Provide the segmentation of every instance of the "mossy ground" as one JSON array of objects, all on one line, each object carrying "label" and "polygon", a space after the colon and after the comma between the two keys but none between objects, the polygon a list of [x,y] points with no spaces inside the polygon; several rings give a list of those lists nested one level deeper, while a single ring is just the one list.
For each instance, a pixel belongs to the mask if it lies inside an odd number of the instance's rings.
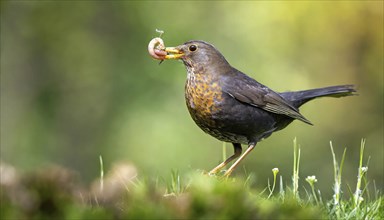
[{"label": "mossy ground", "polygon": [[368,182],[364,175],[368,168],[362,166],[364,143],[362,141],[361,156],[359,164],[359,173],[355,192],[351,191],[349,195],[342,194],[338,184],[341,179],[343,159],[339,165],[334,157],[334,171],[335,183],[333,187],[335,192],[332,198],[322,198],[316,187],[316,177],[306,177],[308,185],[298,187],[298,183],[300,152],[295,146],[295,171],[292,176],[292,183],[286,183],[283,188],[277,177],[278,170],[273,170],[274,180],[263,190],[258,189],[252,181],[252,174],[248,175],[247,178],[237,177],[210,176],[201,172],[195,171],[183,174],[173,171],[168,178],[161,178],[141,177],[134,166],[130,164],[118,164],[104,175],[103,168],[101,178],[97,180],[89,187],[83,187],[78,180],[78,176],[71,171],[60,167],[53,166],[47,169],[22,175],[9,165],[1,164],[1,219],[384,219],[384,198],[378,190],[367,191]]}]

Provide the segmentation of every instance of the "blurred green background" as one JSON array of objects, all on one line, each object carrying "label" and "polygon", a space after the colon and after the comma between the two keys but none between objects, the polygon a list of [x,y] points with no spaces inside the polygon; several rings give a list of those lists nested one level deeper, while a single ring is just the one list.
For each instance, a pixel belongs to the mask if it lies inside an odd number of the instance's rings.
[{"label": "blurred green background", "polygon": [[[97,177],[99,172],[99,155],[103,156],[106,171],[116,161],[130,161],[138,167],[140,176],[165,176],[174,168],[182,172],[199,169],[208,171],[222,160],[222,143],[205,134],[194,124],[185,106],[184,95],[185,69],[181,62],[166,61],[160,65],[147,54],[147,43],[158,35],[154,29],[165,30],[163,37],[166,46],[175,46],[192,39],[204,40],[213,44],[223,53],[231,64],[276,91],[296,90],[341,84],[357,84],[359,96],[336,99],[320,99],[303,106],[300,111],[316,125],[310,126],[297,121],[290,126],[258,144],[257,148],[245,160],[235,175],[245,175],[244,169],[255,174],[257,184],[263,188],[272,175],[271,168],[278,167],[285,180],[290,182],[293,156],[292,138],[297,137],[302,150],[301,171],[302,182],[309,175],[316,175],[323,195],[331,192],[333,172],[329,141],[333,141],[336,153],[341,158],[343,148],[348,147],[344,173],[347,182],[353,189],[356,179],[361,138],[366,138],[365,162],[370,155],[368,178],[375,179],[377,188],[383,188],[383,1],[346,1],[248,2],[108,1],[1,1],[1,160],[26,171],[57,164],[76,170],[84,180],[89,181]],[[227,144],[227,153],[232,154],[232,146]]]}]

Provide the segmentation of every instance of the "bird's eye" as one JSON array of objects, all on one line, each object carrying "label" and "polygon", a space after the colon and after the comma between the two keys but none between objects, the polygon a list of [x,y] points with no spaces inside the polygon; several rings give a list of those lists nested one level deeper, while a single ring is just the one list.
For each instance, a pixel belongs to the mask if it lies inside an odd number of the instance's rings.
[{"label": "bird's eye", "polygon": [[197,46],[196,45],[193,45],[189,46],[189,51],[193,51],[192,52],[197,50]]}]

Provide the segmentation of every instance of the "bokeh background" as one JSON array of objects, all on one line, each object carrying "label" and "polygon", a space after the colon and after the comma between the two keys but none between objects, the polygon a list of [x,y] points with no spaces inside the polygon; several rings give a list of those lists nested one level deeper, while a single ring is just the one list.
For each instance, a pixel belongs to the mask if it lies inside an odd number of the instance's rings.
[{"label": "bokeh background", "polygon": [[[332,141],[337,155],[341,159],[342,151],[347,147],[347,152],[343,176],[352,189],[355,185],[361,139],[366,138],[365,163],[370,157],[368,178],[375,181],[377,188],[383,188],[383,1],[286,1],[227,2],[128,1],[1,1],[1,160],[27,172],[35,169],[57,164],[77,171],[85,182],[97,178],[99,171],[99,154],[103,157],[105,171],[118,161],[129,161],[137,166],[140,176],[153,178],[170,175],[172,169],[182,173],[194,170],[210,170],[222,160],[222,143],[205,134],[194,124],[185,106],[184,95],[185,69],[181,62],[165,61],[160,65],[147,54],[147,44],[153,37],[157,37],[156,29],[165,30],[163,37],[166,46],[175,46],[191,39],[204,40],[213,44],[223,53],[232,65],[277,91],[299,90],[341,84],[357,84],[359,96],[336,99],[329,98],[313,101],[301,108],[302,113],[316,125],[312,126],[296,121],[284,130],[261,142],[242,164],[236,175],[254,174],[258,186],[265,187],[274,167],[278,167],[285,181],[289,183],[292,174],[293,146],[292,141],[296,136],[301,148],[301,182],[309,175],[316,175],[319,187],[323,194],[331,194],[333,177],[332,158],[328,142]],[[227,143],[227,153],[232,154],[232,146]]]}]

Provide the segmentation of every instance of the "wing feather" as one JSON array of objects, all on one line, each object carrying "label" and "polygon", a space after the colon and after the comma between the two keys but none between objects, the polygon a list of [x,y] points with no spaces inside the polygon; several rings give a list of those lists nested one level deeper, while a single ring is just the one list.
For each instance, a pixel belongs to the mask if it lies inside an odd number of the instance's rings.
[{"label": "wing feather", "polygon": [[286,115],[294,119],[297,119],[306,123],[312,125],[312,123],[302,115],[300,114],[299,110],[292,105],[290,103],[277,93],[253,79],[240,72],[237,72],[242,74],[236,74],[236,76],[243,76],[241,77],[231,77],[231,82],[224,81],[224,91],[231,96],[239,101],[262,109],[276,114]]}]

